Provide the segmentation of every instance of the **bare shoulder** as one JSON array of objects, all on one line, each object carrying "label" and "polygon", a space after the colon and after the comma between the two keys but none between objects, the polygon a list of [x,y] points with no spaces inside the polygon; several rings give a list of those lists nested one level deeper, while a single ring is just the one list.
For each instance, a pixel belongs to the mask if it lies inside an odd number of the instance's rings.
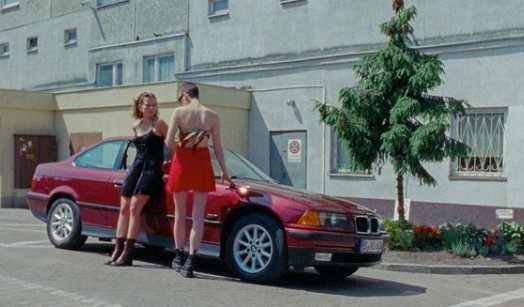
[{"label": "bare shoulder", "polygon": [[137,120],[133,123],[132,128],[134,130],[140,125],[141,121],[140,119],[138,120]]},{"label": "bare shoulder", "polygon": [[160,127],[167,126],[167,124],[163,119],[159,118],[156,123],[155,126]]}]

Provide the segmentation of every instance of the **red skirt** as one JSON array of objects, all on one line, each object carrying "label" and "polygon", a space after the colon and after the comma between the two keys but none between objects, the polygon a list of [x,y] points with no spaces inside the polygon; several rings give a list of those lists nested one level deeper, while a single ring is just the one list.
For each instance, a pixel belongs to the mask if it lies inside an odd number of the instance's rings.
[{"label": "red skirt", "polygon": [[177,147],[172,160],[169,174],[169,178],[166,184],[166,191],[171,193],[187,191],[208,192],[215,191],[215,179],[209,151],[207,147],[187,148],[181,147]]}]

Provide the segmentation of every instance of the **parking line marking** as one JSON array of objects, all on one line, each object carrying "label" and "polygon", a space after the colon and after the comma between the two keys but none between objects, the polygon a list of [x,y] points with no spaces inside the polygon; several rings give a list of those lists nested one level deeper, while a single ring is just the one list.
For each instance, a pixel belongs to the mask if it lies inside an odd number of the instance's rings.
[{"label": "parking line marking", "polygon": [[453,307],[486,306],[490,306],[497,305],[513,300],[520,299],[524,298],[524,288],[516,290],[487,297],[480,299],[469,301],[454,305],[448,307]]},{"label": "parking line marking", "polygon": [[9,243],[0,243],[0,247],[11,248],[9,247],[26,248],[45,248],[52,247],[50,244],[49,240],[41,240],[37,241],[21,241]]},{"label": "parking line marking", "polygon": [[22,231],[29,232],[46,233],[46,231],[44,230],[36,230],[30,229],[18,228],[4,227],[0,227],[0,230],[2,230],[18,232]]},{"label": "parking line marking", "polygon": [[22,287],[28,290],[43,292],[43,293],[58,297],[61,299],[66,298],[69,302],[74,301],[78,302],[81,306],[109,306],[120,307],[120,304],[113,304],[105,301],[87,297],[73,292],[69,292],[62,290],[54,288],[42,286],[38,284],[24,281],[19,279],[4,275],[0,273],[0,283],[7,283],[13,285]]}]

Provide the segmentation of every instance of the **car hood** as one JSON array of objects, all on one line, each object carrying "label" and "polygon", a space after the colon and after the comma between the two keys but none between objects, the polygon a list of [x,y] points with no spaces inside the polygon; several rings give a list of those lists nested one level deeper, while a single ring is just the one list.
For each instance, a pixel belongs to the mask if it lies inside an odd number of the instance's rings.
[{"label": "car hood", "polygon": [[355,214],[376,215],[375,212],[368,208],[350,201],[339,198],[311,192],[279,184],[245,180],[238,183],[238,186],[242,185],[249,186],[250,195],[255,195],[264,199],[268,199],[279,198],[286,201],[286,203],[293,203],[309,207],[307,210],[313,210],[329,212],[351,213]]}]

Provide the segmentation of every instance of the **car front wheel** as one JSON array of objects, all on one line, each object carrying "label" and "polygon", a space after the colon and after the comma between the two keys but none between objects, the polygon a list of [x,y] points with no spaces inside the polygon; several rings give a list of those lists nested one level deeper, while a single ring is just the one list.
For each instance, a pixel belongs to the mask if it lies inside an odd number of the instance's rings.
[{"label": "car front wheel", "polygon": [[273,218],[263,214],[251,214],[243,217],[234,225],[227,239],[227,261],[232,270],[243,280],[251,282],[269,282],[281,276],[287,269],[287,260],[286,256],[284,234],[283,230]]},{"label": "car front wheel", "polygon": [[74,201],[66,198],[60,198],[54,201],[48,213],[47,220],[47,230],[48,238],[55,247],[67,249],[78,249],[83,246],[88,237],[81,235],[82,226],[78,206]]}]

